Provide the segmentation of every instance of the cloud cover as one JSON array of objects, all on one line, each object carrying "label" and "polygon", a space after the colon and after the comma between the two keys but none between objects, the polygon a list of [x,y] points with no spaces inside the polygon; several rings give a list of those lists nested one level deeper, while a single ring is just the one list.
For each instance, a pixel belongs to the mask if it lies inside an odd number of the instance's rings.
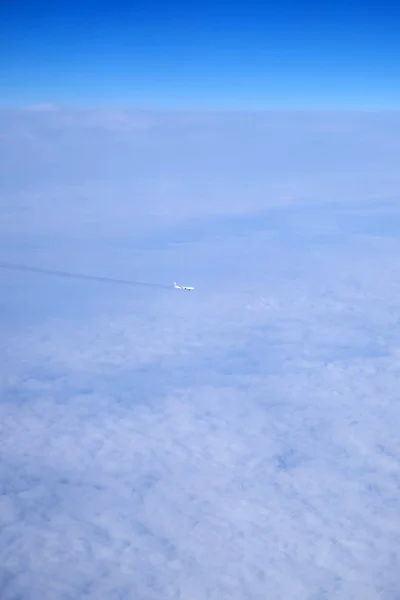
[{"label": "cloud cover", "polygon": [[318,115],[165,114],[56,110],[1,114],[2,149],[9,160],[2,186],[1,258],[11,262],[161,283],[177,280],[197,286],[195,294],[180,294],[171,289],[127,288],[97,282],[48,278],[36,273],[0,272],[2,291],[1,329],[4,347],[0,412],[1,477],[0,516],[0,596],[5,599],[139,598],[144,599],[290,598],[395,599],[399,588],[400,505],[399,385],[399,223],[397,170],[399,115]]}]

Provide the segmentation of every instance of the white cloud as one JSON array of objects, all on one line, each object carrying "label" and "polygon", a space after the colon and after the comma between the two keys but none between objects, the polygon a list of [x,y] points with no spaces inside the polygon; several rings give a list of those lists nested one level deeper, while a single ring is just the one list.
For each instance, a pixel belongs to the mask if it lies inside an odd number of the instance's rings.
[{"label": "white cloud", "polygon": [[[398,591],[400,420],[397,392],[400,373],[398,315],[399,208],[395,200],[360,202],[361,186],[351,199],[352,187],[330,204],[318,164],[309,176],[320,185],[320,199],[287,203],[246,201],[242,191],[228,203],[239,177],[234,169],[218,207],[197,197],[174,197],[166,186],[161,216],[154,218],[155,187],[149,187],[148,202],[140,202],[113,180],[96,205],[93,181],[68,187],[67,172],[71,163],[65,158],[57,196],[42,188],[12,191],[2,199],[2,258],[10,262],[164,283],[177,279],[196,285],[195,294],[182,294],[169,290],[121,287],[3,270],[0,274],[2,289],[1,329],[5,343],[1,369],[0,438],[2,461],[0,467],[0,596],[6,600],[18,597],[45,598],[238,599],[332,598],[377,600],[393,598]],[[354,146],[385,132],[385,117],[354,118],[344,117],[303,125],[304,145],[334,121],[338,147],[345,146],[342,130],[355,134]],[[231,117],[209,115],[209,137],[225,132],[227,153],[230,136],[243,136],[243,144],[262,152],[256,133]],[[175,128],[189,136],[196,124],[195,114],[191,120],[159,116],[160,142],[167,145]],[[289,125],[278,116],[276,130],[295,140],[297,121]],[[176,150],[175,164],[185,160],[184,144]],[[336,167],[326,164],[326,182],[334,179]],[[382,180],[395,182],[397,175],[388,167]],[[122,192],[112,197],[113,185]]]}]

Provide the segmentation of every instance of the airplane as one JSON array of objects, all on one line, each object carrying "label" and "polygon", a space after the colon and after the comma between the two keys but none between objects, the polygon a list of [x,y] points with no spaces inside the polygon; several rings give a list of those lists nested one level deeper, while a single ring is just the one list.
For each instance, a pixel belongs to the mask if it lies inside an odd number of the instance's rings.
[{"label": "airplane", "polygon": [[181,286],[176,284],[178,283],[174,282],[174,287],[175,289],[179,289],[183,290],[190,291],[194,290],[194,287],[188,286]]}]

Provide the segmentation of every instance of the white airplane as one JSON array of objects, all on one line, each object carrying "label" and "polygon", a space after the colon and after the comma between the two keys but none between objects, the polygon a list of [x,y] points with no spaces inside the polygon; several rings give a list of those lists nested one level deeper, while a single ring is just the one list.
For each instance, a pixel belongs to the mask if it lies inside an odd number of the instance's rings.
[{"label": "white airplane", "polygon": [[194,290],[194,287],[188,286],[181,286],[176,284],[178,283],[174,282],[174,288],[177,289],[185,290],[190,291]]}]

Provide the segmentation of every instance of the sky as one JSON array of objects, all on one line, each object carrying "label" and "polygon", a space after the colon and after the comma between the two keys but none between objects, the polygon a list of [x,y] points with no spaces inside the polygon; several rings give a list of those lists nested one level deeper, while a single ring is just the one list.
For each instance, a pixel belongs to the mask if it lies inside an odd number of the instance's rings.
[{"label": "sky", "polygon": [[184,109],[353,109],[374,110],[398,108],[400,99],[400,43],[397,24],[400,18],[400,9],[395,2],[316,2],[311,0],[276,2],[234,1],[230,3],[207,0],[203,2],[185,2],[181,0],[141,2],[107,1],[92,2],[36,0],[6,0],[0,3],[0,102],[3,107],[50,104],[86,107],[99,106]]},{"label": "sky", "polygon": [[[0,595],[3,600],[133,599],[150,600],[280,600],[295,599],[394,600],[399,594],[400,531],[399,278],[400,235],[399,112],[194,112],[49,107],[0,110],[0,453]],[[172,281],[196,287],[189,293],[173,290]]]}]

